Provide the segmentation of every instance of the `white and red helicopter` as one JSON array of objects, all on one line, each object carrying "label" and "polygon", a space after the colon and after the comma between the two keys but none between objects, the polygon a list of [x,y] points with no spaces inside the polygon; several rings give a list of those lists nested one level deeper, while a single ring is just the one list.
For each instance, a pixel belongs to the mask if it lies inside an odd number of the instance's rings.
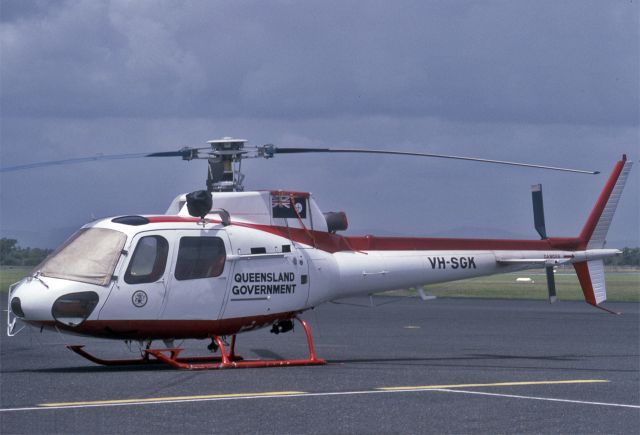
[{"label": "white and red helicopter", "polygon": [[[11,286],[8,295],[8,336],[18,334],[20,322],[69,333],[140,342],[141,358],[133,360],[105,360],[88,353],[82,346],[68,346],[72,351],[96,363],[107,365],[165,363],[175,368],[200,369],[310,365],[326,363],[315,355],[309,325],[298,315],[323,303],[345,297],[540,267],[546,268],[550,302],[556,299],[553,268],[561,264],[573,264],[587,303],[606,310],[600,305],[606,298],[603,259],[621,253],[616,249],[604,249],[605,238],[632,164],[624,156],[616,164],[578,237],[547,237],[545,229],[540,185],[533,186],[534,222],[542,240],[473,239],[343,236],[337,233],[347,229],[347,218],[343,212],[323,213],[309,193],[289,191],[243,191],[241,165],[243,158],[314,152],[394,154],[458,159],[575,172],[597,173],[572,169],[447,155],[354,149],[249,147],[240,139],[225,138],[208,142],[208,148],[184,148],[175,152],[100,157],[109,158],[180,156],[185,160],[207,159],[209,163],[208,189],[176,197],[164,215],[130,215],[102,219],[85,225],[32,272],[30,276]],[[296,319],[306,332],[309,354],[305,359],[248,361],[235,354],[236,334],[270,326],[275,334],[292,330]],[[180,358],[181,349],[173,346],[174,339],[212,339],[208,350],[220,352],[218,356]],[[61,164],[97,159],[88,158],[45,163]],[[2,169],[8,171],[45,165],[36,164]],[[164,341],[165,347],[151,347],[155,340]]]}]

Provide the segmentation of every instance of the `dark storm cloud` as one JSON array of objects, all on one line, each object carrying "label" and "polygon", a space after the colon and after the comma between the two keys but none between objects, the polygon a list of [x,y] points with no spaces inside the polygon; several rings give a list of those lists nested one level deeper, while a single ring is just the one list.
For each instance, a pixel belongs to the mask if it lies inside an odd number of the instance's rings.
[{"label": "dark storm cloud", "polygon": [[[172,150],[228,135],[247,138],[252,144],[273,143],[283,146],[366,147],[463,155],[601,170],[603,175],[591,177],[445,161],[355,156],[291,156],[243,163],[247,189],[282,189],[312,191],[323,210],[346,210],[352,233],[497,237],[507,234],[536,238],[531,222],[530,184],[543,182],[549,233],[556,235],[577,234],[614,161],[623,153],[638,161],[639,46],[637,2],[625,1],[378,1],[81,1],[0,0],[0,164],[6,166],[95,155]],[[25,246],[54,247],[74,229],[95,217],[136,213],[163,213],[173,196],[203,187],[207,169],[202,162],[137,159],[0,174],[0,236],[17,238]],[[640,244],[638,168],[632,172],[609,239],[634,246]],[[478,231],[457,231],[472,226]]]},{"label": "dark storm cloud", "polygon": [[632,2],[412,2],[241,2],[127,2],[71,1],[54,8],[33,3],[19,12],[13,1],[3,11],[2,36],[2,99],[4,116],[83,117],[121,116],[160,117],[222,116],[307,118],[341,116],[433,116],[455,121],[606,124],[637,125],[639,113],[638,7]]},{"label": "dark storm cloud", "polygon": [[55,2],[48,0],[31,0],[27,1],[23,0],[3,0],[0,4],[0,22],[14,22],[24,20],[42,19],[49,15],[53,9],[58,9],[64,6],[65,0],[60,0]]}]

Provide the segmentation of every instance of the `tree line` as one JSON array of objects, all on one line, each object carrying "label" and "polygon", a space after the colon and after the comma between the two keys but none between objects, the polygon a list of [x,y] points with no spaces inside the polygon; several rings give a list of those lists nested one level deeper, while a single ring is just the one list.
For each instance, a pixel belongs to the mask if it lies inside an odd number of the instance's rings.
[{"label": "tree line", "polygon": [[[9,266],[35,266],[44,260],[52,251],[51,249],[31,248],[23,248],[18,245],[18,241],[14,239],[2,238],[0,241],[0,265]],[[609,257],[605,259],[605,264],[612,266],[640,266],[640,248],[631,248],[625,247],[622,251],[621,255],[613,257]]]},{"label": "tree line", "polygon": [[3,238],[0,241],[0,265],[7,266],[35,266],[43,261],[52,251],[51,249],[31,248],[23,248],[19,246],[17,240],[13,239]]},{"label": "tree line", "polygon": [[604,259],[605,265],[616,266],[640,266],[640,248],[630,248],[626,247],[622,249],[622,254],[614,257],[609,257]]}]

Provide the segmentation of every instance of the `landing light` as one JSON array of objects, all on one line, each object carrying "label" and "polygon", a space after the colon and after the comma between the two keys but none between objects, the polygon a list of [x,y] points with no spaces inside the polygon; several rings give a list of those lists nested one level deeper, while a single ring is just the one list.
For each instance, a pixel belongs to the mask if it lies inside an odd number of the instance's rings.
[{"label": "landing light", "polygon": [[25,315],[22,309],[20,299],[17,297],[13,297],[10,304],[11,312],[16,316],[22,318],[24,318]]},{"label": "landing light", "polygon": [[95,308],[99,300],[98,293],[91,291],[86,292],[72,293],[59,297],[54,303],[52,309],[52,314],[55,320],[66,325],[74,327],[80,325],[92,312]]}]

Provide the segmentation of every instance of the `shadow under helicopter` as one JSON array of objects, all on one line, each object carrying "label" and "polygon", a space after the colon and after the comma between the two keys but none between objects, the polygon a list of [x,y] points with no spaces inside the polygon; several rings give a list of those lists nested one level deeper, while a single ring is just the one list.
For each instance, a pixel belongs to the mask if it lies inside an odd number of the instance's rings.
[{"label": "shadow under helicopter", "polygon": [[[635,373],[636,369],[591,368],[562,365],[563,366],[542,366],[509,364],[509,362],[521,361],[560,362],[582,362],[594,359],[617,359],[640,358],[640,355],[605,355],[556,355],[544,356],[522,355],[488,354],[468,354],[463,356],[443,357],[407,357],[339,359],[327,360],[327,367],[338,365],[354,365],[358,370],[379,368],[381,366],[421,366],[428,368],[475,369],[516,370],[551,371],[602,372]],[[120,373],[163,370],[175,371],[177,370],[162,363],[145,365],[112,367],[95,365],[57,368],[7,370],[1,370],[0,373]],[[264,349],[252,349],[253,354],[266,358],[282,359],[280,355]],[[480,364],[484,361],[499,361],[504,363]],[[368,364],[374,365],[376,367],[362,367]],[[320,367],[315,367],[311,370],[321,370]]]}]

